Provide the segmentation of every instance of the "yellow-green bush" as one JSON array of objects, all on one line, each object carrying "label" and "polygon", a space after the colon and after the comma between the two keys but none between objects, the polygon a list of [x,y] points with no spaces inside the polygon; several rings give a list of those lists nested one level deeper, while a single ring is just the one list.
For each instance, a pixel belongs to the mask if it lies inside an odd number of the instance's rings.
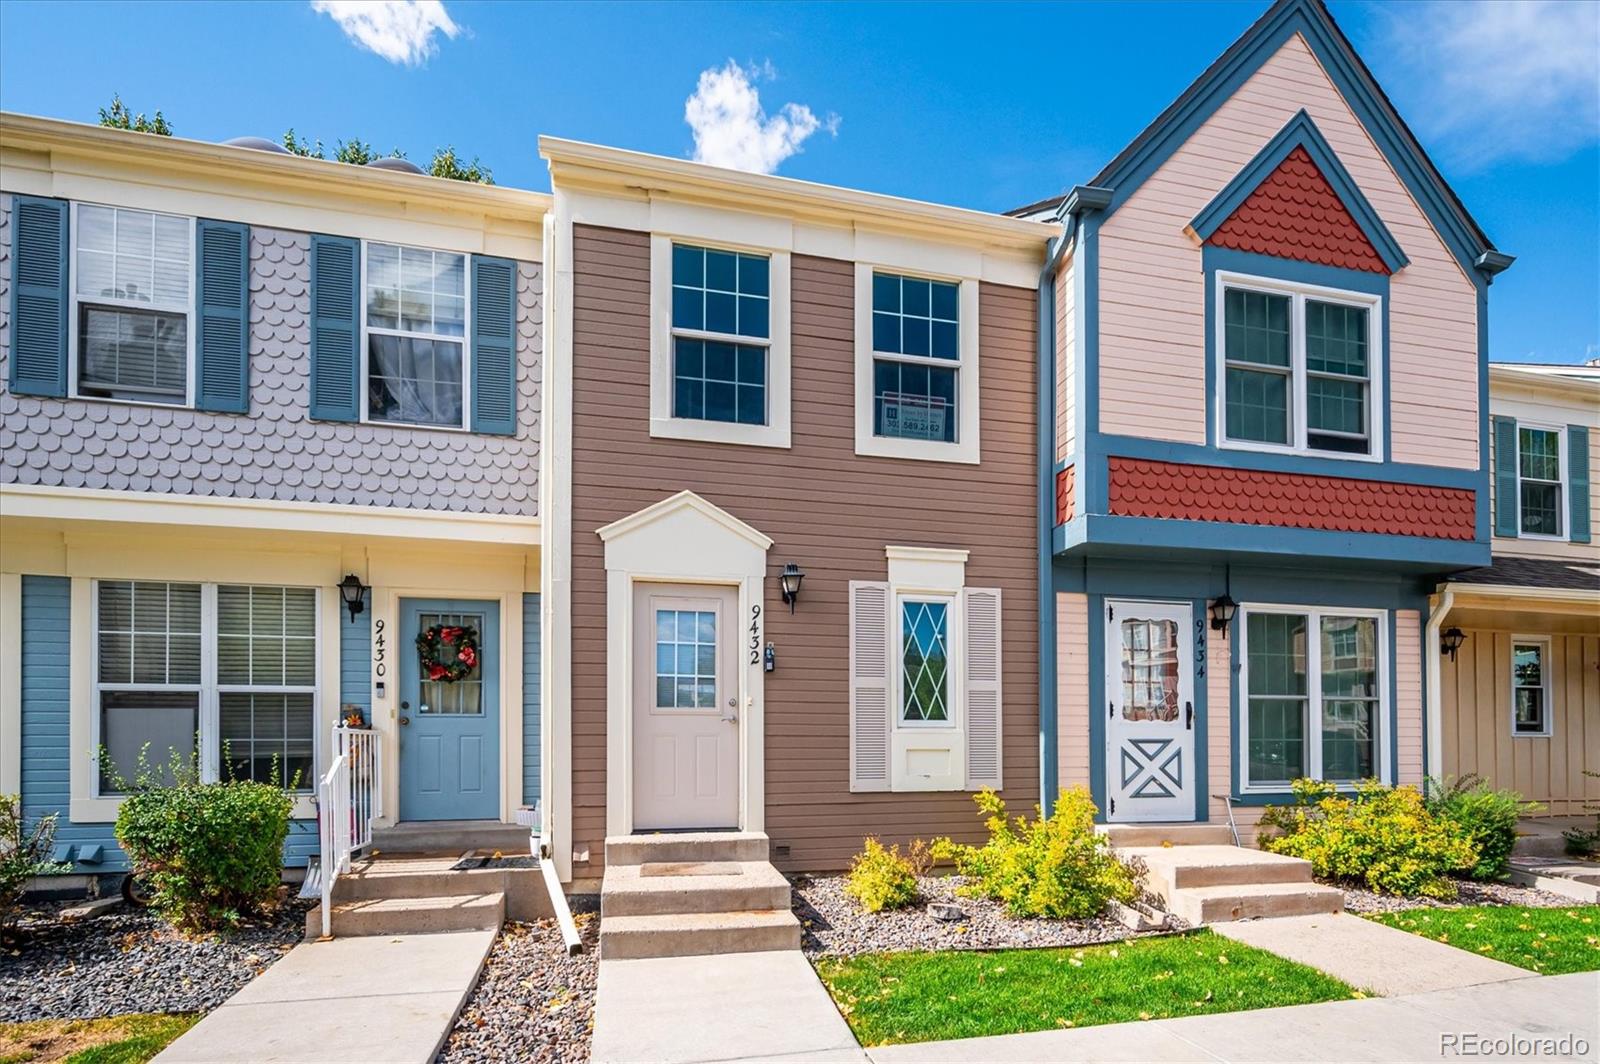
[{"label": "yellow-green bush", "polygon": [[1449,875],[1473,869],[1479,860],[1479,849],[1462,825],[1430,812],[1420,791],[1410,786],[1390,788],[1372,780],[1359,783],[1354,794],[1340,793],[1333,784],[1304,779],[1294,781],[1295,805],[1267,808],[1261,824],[1283,832],[1261,838],[1265,850],[1309,860],[1318,878],[1359,883],[1377,892],[1407,896],[1453,898],[1457,890]]},{"label": "yellow-green bush", "polygon": [[1093,831],[1096,808],[1086,790],[1080,787],[1062,790],[1051,815],[1045,818],[1036,805],[1034,821],[1021,816],[1008,820],[1003,799],[988,788],[973,797],[986,819],[990,840],[981,848],[954,843],[949,838],[936,840],[932,851],[937,860],[953,860],[959,872],[969,880],[960,892],[973,896],[985,896],[1001,901],[1014,916],[1084,918],[1100,914],[1111,900],[1130,902],[1138,892],[1134,873],[1117,859],[1105,837]]},{"label": "yellow-green bush", "polygon": [[920,840],[912,840],[903,856],[897,843],[887,849],[874,836],[864,839],[864,850],[854,858],[844,886],[845,893],[858,901],[866,912],[876,913],[886,909],[898,909],[912,904],[918,896],[918,876],[926,873],[931,865],[928,847]]}]

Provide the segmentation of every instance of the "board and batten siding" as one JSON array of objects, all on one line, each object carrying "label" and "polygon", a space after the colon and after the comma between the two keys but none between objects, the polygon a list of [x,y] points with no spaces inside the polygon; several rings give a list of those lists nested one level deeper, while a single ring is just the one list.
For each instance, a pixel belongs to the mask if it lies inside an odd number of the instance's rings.
[{"label": "board and batten siding", "polygon": [[1063,788],[1080,786],[1092,790],[1091,775],[1089,696],[1088,595],[1081,593],[1061,593],[1056,594],[1057,636],[1057,728],[1058,784]]},{"label": "board and batten siding", "polygon": [[1542,803],[1548,815],[1584,815],[1587,803],[1600,800],[1600,778],[1583,775],[1585,771],[1600,772],[1600,636],[1551,633],[1549,662],[1551,734],[1546,737],[1512,735],[1512,702],[1511,647],[1514,636],[1540,633],[1474,628],[1468,630],[1454,662],[1446,654],[1441,661],[1442,730],[1444,771],[1451,777],[1477,774],[1496,787],[1514,789],[1525,799]]},{"label": "board and batten siding", "polygon": [[783,450],[649,437],[649,234],[581,225],[574,229],[572,537],[572,788],[574,848],[591,856],[573,867],[577,878],[598,875],[603,861],[606,795],[606,577],[599,528],[687,488],[771,537],[769,576],[791,559],[808,573],[794,613],[781,603],[776,579],[766,581],[765,638],[776,647],[777,667],[765,680],[766,826],[778,864],[788,868],[843,868],[869,833],[889,841],[946,834],[973,842],[984,832],[968,793],[849,793],[848,581],[886,579],[886,545],[967,548],[966,584],[1003,589],[1003,794],[1015,811],[1027,812],[1038,799],[1036,290],[983,283],[980,290],[982,463],[974,466],[855,455],[854,262],[797,255],[792,258],[792,447]]},{"label": "board and batten siding", "polygon": [[1206,444],[1205,313],[1201,251],[1183,229],[1300,109],[1306,110],[1409,258],[1409,265],[1392,277],[1389,313],[1390,393],[1388,405],[1392,461],[1468,469],[1479,466],[1478,348],[1476,290],[1300,36],[1294,35],[1234,93],[1101,227],[1099,235],[1099,426],[1104,432],[1201,445]]}]

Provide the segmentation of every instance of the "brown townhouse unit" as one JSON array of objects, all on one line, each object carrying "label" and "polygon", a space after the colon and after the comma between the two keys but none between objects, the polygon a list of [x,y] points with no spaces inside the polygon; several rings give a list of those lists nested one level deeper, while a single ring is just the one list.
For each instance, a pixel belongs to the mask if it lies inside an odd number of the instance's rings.
[{"label": "brown townhouse unit", "polygon": [[982,830],[970,793],[992,785],[1021,810],[1038,801],[1036,336],[1038,273],[1053,226],[545,138],[557,206],[551,220],[555,319],[546,374],[551,478],[544,486],[548,535],[563,545],[545,571],[547,740],[572,754],[552,782],[555,852],[580,882],[601,874],[604,839],[650,829],[736,829],[766,833],[781,868],[841,868],[867,834],[972,836]]}]

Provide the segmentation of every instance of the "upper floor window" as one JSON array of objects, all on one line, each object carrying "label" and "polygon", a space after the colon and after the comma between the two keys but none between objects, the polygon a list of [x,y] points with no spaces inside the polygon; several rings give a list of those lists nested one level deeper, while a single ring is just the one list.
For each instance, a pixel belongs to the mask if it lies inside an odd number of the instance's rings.
[{"label": "upper floor window", "polygon": [[1563,536],[1563,470],[1564,466],[1563,443],[1564,431],[1518,424],[1517,472],[1521,535],[1559,537]]},{"label": "upper floor window", "polygon": [[972,462],[978,461],[977,282],[921,277],[857,265],[857,454]]},{"label": "upper floor window", "polygon": [[672,293],[673,417],[762,426],[767,423],[767,359],[770,342],[770,260],[764,256],[678,244],[672,246]]},{"label": "upper floor window", "polygon": [[88,204],[74,204],[72,218],[71,334],[76,345],[74,393],[79,396],[178,405],[187,404],[190,392],[192,290],[194,219],[152,212]]},{"label": "upper floor window", "polygon": [[463,254],[369,242],[365,247],[364,332],[366,419],[376,421],[452,428],[464,428],[470,378],[466,341],[469,326],[467,264]]},{"label": "upper floor window", "polygon": [[1222,363],[1220,394],[1221,441],[1224,446],[1309,454],[1380,458],[1382,412],[1378,365],[1380,352],[1380,297],[1232,275],[1218,275],[1218,346]]}]

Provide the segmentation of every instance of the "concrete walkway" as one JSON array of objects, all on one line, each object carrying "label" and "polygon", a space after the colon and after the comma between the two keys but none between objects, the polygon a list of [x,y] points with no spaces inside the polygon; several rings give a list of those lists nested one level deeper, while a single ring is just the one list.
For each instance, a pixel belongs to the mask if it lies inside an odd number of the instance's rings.
[{"label": "concrete walkway", "polygon": [[342,938],[301,944],[158,1055],[157,1062],[297,1062],[432,1062],[476,981],[497,932],[487,930],[433,934]]},{"label": "concrete walkway", "polygon": [[1331,914],[1212,924],[1212,932],[1321,970],[1355,987],[1387,997],[1536,977],[1534,972],[1352,915]]},{"label": "concrete walkway", "polygon": [[[866,1052],[875,1064],[918,1064],[947,1061],[1007,1061],[1290,1062],[1399,1062],[1458,1059],[1595,1061],[1600,1042],[1600,972],[1541,977],[1389,998],[1373,998],[1263,1010],[984,1038],[872,1048]],[[1465,1041],[1474,1035],[1482,1039],[1545,1038],[1569,1040],[1564,1048],[1504,1043],[1474,1052]]]},{"label": "concrete walkway", "polygon": [[863,1062],[868,1060],[803,954],[796,950],[666,958],[600,961],[591,1060],[597,1064],[632,1062],[687,1064],[694,1062],[797,1060]]}]

